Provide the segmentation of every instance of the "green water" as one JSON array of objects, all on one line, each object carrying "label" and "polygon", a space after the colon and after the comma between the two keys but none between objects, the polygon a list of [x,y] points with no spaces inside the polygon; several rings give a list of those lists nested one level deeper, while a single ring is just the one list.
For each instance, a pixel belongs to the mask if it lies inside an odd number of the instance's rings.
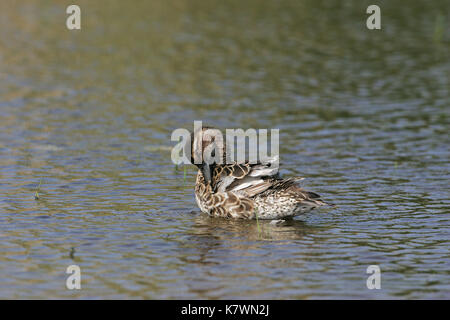
[{"label": "green water", "polygon": [[[0,3],[0,298],[79,298],[286,299],[325,298],[450,299],[449,208],[450,8],[448,1],[380,1],[382,30],[367,30],[366,23],[368,1],[132,1],[6,1]],[[193,197],[195,170],[189,167],[184,181],[183,166],[176,170],[170,159],[170,133],[177,128],[192,129],[194,119],[221,128],[279,128],[282,174],[305,176],[303,185],[339,206],[335,209],[321,210],[278,227],[265,222],[212,219],[200,214]],[[81,31],[68,31],[65,25],[67,5],[77,3],[82,11]],[[72,264],[81,266],[82,290],[67,290],[65,269]],[[381,290],[367,290],[367,266],[375,264],[381,267]],[[34,195],[40,182],[39,201]]]}]

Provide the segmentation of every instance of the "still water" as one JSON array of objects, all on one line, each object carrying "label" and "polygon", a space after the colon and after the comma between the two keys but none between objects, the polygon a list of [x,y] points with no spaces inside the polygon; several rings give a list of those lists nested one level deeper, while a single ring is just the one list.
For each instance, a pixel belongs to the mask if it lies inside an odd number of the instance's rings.
[{"label": "still water", "polygon": [[[267,299],[362,298],[413,299],[450,299],[449,212],[450,145],[449,130],[450,45],[448,1],[378,1],[382,14],[382,30],[367,30],[366,23],[368,1],[183,1],[137,1],[132,4],[121,1],[6,1],[0,3],[0,298],[32,298]],[[279,128],[282,174],[305,176],[303,185],[339,206],[334,209],[322,209],[278,227],[262,222],[213,219],[199,213],[193,198],[195,168],[175,168],[170,159],[170,133],[177,128],[192,129],[194,119],[221,128]],[[81,31],[66,30],[66,7],[74,2],[82,8]],[[73,263],[81,267],[82,290],[66,290],[66,268]],[[369,290],[366,286],[368,265],[378,265],[381,270],[381,290]],[[38,201],[33,197],[40,183]]]}]

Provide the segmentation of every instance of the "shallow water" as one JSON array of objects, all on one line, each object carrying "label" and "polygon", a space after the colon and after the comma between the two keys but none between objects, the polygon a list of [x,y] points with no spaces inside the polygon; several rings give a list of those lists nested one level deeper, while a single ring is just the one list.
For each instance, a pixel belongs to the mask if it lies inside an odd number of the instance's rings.
[{"label": "shallow water", "polygon": [[[449,212],[449,128],[450,46],[448,1],[379,2],[382,12],[382,31],[365,29],[367,2],[291,1],[191,1],[151,1],[130,4],[120,1],[76,1],[82,9],[82,31],[68,31],[65,26],[65,4],[44,1],[0,2],[0,298],[217,298],[284,299],[325,298],[450,299]],[[304,186],[339,206],[335,209],[323,209],[277,227],[264,222],[212,219],[199,213],[193,198],[194,169],[175,168],[170,159],[170,133],[177,128],[192,129],[194,119],[222,128],[280,128],[282,174],[305,176]],[[82,290],[66,290],[66,268],[73,263],[81,267]],[[381,266],[381,290],[369,290],[366,286],[368,265]],[[39,201],[33,197],[40,182]]]}]

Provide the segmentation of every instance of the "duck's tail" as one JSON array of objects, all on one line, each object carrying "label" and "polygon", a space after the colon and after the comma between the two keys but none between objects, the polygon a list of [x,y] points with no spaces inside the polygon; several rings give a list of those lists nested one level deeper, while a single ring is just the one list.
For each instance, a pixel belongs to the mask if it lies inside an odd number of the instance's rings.
[{"label": "duck's tail", "polygon": [[311,205],[313,207],[327,206],[336,207],[336,205],[332,203],[326,201],[322,199],[320,195],[314,192],[306,190],[297,185],[297,183],[305,178],[297,177],[295,178],[286,179],[290,182],[289,183],[288,190],[294,193],[298,198],[300,202]]}]

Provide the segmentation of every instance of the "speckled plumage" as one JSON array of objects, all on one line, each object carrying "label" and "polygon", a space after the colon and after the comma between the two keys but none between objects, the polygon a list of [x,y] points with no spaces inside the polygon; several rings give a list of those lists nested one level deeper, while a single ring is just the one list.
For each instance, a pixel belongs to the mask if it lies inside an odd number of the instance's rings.
[{"label": "speckled plumage", "polygon": [[200,210],[212,216],[220,217],[252,219],[286,219],[302,214],[327,203],[321,200],[319,195],[313,192],[307,191],[298,186],[297,182],[303,178],[295,178],[281,179],[278,175],[278,167],[274,167],[272,161],[264,164],[241,164],[219,165],[214,168],[212,179],[208,184],[205,180],[202,171],[198,171],[195,189],[195,197]]},{"label": "speckled plumage", "polygon": [[[287,219],[308,212],[315,208],[328,204],[320,199],[319,195],[313,192],[307,191],[298,186],[297,182],[304,178],[291,178],[283,179],[279,177],[278,157],[273,157],[255,164],[246,163],[222,164],[213,163],[208,165],[204,162],[196,164],[199,170],[197,176],[195,188],[195,199],[201,211],[211,216],[232,218],[255,219]],[[191,137],[192,149],[192,163],[194,163],[195,155],[201,154],[210,144],[216,143],[213,128],[202,128],[202,131],[194,132]],[[221,142],[217,144],[222,146],[219,150],[223,159],[222,163],[226,163],[226,146]]]}]

